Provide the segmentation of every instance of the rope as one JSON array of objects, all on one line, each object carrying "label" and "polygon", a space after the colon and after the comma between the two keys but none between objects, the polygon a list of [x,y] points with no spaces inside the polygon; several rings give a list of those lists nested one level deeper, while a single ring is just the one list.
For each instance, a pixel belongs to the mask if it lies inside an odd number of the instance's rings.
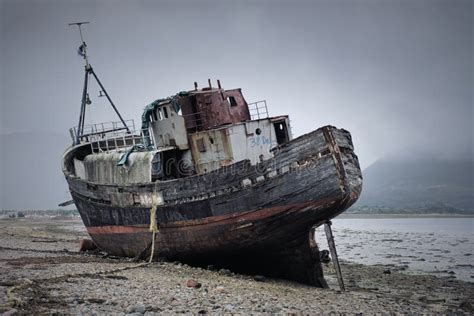
[{"label": "rope", "polygon": [[150,227],[149,229],[151,233],[152,231],[152,243],[151,252],[149,260],[149,263],[151,263],[153,259],[154,254],[155,242],[156,233],[158,230],[158,229],[156,221],[156,205],[154,204],[151,209],[150,212]]},{"label": "rope", "polygon": [[150,211],[150,229],[149,227],[150,232],[152,232],[156,233],[158,230],[158,228],[156,220],[156,206],[154,203]]},{"label": "rope", "polygon": [[157,182],[155,182],[154,191],[154,193],[152,197],[152,207],[150,210],[150,224],[149,231],[152,232],[152,243],[151,252],[149,260],[150,264],[153,260],[154,253],[155,247],[155,240],[156,234],[158,231],[158,227],[156,218],[157,200]]},{"label": "rope", "polygon": [[2,308],[6,308],[11,307],[20,306],[24,303],[18,297],[13,296],[13,291],[23,288],[33,283],[34,282],[28,279],[25,279],[25,283],[24,283],[20,285],[10,286],[7,290],[7,303],[3,304],[0,304],[1,309]]}]

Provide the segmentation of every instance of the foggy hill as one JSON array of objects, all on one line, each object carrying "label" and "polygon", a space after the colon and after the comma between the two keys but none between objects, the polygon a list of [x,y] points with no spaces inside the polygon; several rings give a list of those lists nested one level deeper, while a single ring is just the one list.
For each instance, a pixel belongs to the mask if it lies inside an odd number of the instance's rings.
[{"label": "foggy hill", "polygon": [[390,158],[380,159],[363,171],[364,179],[364,185],[363,192],[358,202],[350,209],[354,212],[383,213],[399,212],[420,213],[465,213],[474,214],[474,160],[470,158],[439,160],[429,155],[412,158]]},{"label": "foggy hill", "polygon": [[0,145],[1,149],[0,156],[0,172],[1,184],[0,209],[13,209],[17,210],[28,209],[34,210],[43,209],[55,209],[59,203],[70,199],[66,182],[61,171],[61,158],[64,151],[70,143],[69,135],[50,132],[17,132],[13,133],[0,134]]}]

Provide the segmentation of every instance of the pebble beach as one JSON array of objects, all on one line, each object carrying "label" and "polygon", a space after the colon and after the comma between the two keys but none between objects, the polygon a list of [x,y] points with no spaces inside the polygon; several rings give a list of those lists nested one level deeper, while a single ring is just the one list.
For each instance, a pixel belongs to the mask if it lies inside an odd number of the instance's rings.
[{"label": "pebble beach", "polygon": [[134,262],[125,258],[112,257],[100,252],[78,252],[80,240],[87,237],[80,218],[68,217],[52,218],[26,218],[0,219],[0,311],[5,315],[57,314],[88,315],[147,315],[177,313],[196,314],[305,314],[349,313],[348,314],[412,313],[473,314],[474,283],[462,281],[450,276],[440,276],[407,273],[395,265],[366,265],[342,260],[342,271],[346,287],[346,292],[340,291],[332,264],[324,265],[325,273],[330,289],[321,289],[285,280],[265,278],[259,275],[241,275],[226,269],[194,267],[178,262]]}]

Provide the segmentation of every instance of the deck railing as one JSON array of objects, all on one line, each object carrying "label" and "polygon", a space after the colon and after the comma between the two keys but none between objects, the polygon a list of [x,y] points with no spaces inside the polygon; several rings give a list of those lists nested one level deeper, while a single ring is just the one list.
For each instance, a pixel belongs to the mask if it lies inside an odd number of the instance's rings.
[{"label": "deck railing", "polygon": [[[107,152],[113,150],[127,149],[133,146],[142,144],[144,143],[143,138],[144,132],[140,129],[136,129],[135,126],[134,120],[127,120],[125,122],[127,126],[126,128],[121,121],[101,123],[88,125],[85,125],[82,134],[79,138],[80,143],[89,143],[93,153]],[[77,127],[75,127],[70,129],[70,133],[73,143],[77,140]],[[150,143],[153,144],[153,138],[152,133],[149,133]]]},{"label": "deck railing", "polygon": [[[123,133],[124,132],[129,133],[133,130],[135,130],[134,120],[126,120],[125,123],[127,127],[120,121],[99,123],[96,124],[84,125],[81,135],[79,137],[79,142],[89,142],[102,139],[111,137],[115,134]],[[76,142],[78,135],[77,136],[78,131],[76,126],[70,129],[70,133],[73,143]]]}]

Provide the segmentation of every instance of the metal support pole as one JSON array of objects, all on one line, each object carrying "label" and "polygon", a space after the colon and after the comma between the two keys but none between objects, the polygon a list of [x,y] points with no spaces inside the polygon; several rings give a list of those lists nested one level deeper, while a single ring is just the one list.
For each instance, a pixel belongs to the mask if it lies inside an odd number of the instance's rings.
[{"label": "metal support pole", "polygon": [[108,100],[116,113],[120,119],[124,126],[130,134],[130,130],[126,124],[124,120],[119,112],[108,94],[106,90],[102,84],[92,68],[91,66],[90,70],[97,82],[103,91]]},{"label": "metal support pole", "polygon": [[334,267],[336,271],[338,281],[341,291],[345,291],[345,288],[342,275],[338,258],[335,244],[334,239],[332,232],[331,225],[332,225],[331,221],[328,221],[328,222],[324,224],[324,228],[330,251],[332,260],[333,260]]},{"label": "metal support pole", "polygon": [[87,78],[85,81],[84,89],[85,94],[83,94],[84,101],[83,102],[84,106],[82,111],[81,128],[81,134],[80,132],[81,137],[82,137],[84,133],[85,119],[87,103],[88,89],[89,74],[87,69],[86,68]]},{"label": "metal support pole", "polygon": [[82,136],[84,123],[85,110],[87,93],[89,71],[87,67],[86,66],[85,73],[84,84],[82,97],[80,113],[78,126],[76,136],[76,144],[80,144],[80,137]]}]

